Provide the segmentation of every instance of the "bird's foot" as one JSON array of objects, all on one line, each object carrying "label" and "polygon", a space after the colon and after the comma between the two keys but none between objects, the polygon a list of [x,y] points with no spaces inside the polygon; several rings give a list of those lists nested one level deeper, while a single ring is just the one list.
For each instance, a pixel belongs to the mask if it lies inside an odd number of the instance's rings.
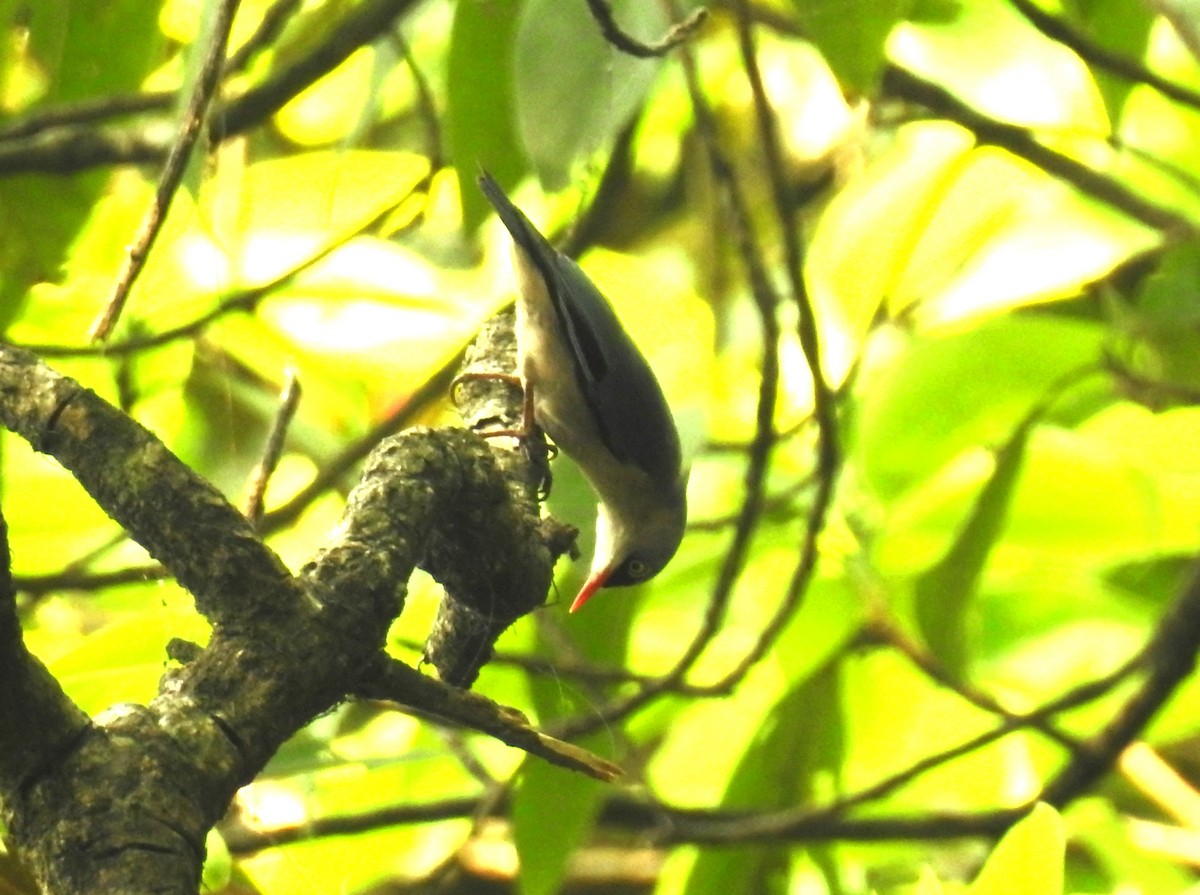
[{"label": "bird's foot", "polygon": [[558,448],[546,440],[543,433],[534,420],[532,386],[516,374],[499,372],[480,371],[462,373],[451,382],[451,399],[457,403],[457,390],[466,382],[494,381],[503,382],[521,388],[523,395],[521,424],[519,428],[508,428],[490,429],[478,433],[484,438],[509,437],[517,439],[522,445],[530,462],[538,473],[537,496],[543,502],[549,495],[552,483],[552,473],[548,462],[557,456]]}]

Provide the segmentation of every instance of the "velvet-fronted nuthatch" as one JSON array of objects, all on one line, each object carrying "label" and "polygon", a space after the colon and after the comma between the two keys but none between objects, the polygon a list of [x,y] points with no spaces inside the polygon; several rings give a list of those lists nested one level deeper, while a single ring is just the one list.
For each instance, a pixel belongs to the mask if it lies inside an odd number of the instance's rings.
[{"label": "velvet-fronted nuthatch", "polygon": [[569,609],[574,613],[601,588],[632,585],[647,580],[662,570],[678,549],[685,527],[687,472],[684,468],[679,435],[661,388],[651,368],[619,320],[609,302],[575,262],[553,248],[486,172],[479,174],[479,185],[511,236],[518,287],[516,327],[519,375],[525,392],[525,429],[536,423],[579,467],[599,498],[594,555],[589,576]]}]

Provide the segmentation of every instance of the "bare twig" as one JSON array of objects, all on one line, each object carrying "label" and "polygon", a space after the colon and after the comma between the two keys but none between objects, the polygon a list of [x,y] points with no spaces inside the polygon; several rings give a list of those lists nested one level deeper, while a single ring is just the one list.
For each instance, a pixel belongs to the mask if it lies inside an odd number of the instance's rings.
[{"label": "bare twig", "polygon": [[651,58],[664,55],[692,36],[707,19],[708,11],[705,7],[699,7],[684,19],[672,25],[661,39],[653,43],[646,43],[641,41],[624,31],[616,21],[609,0],[586,0],[588,8],[601,30],[603,37],[616,48],[629,55],[639,58]]},{"label": "bare twig", "polygon": [[0,142],[13,141],[58,128],[85,126],[120,117],[168,109],[174,96],[170,91],[136,93],[85,99],[36,110],[8,122],[0,128]]},{"label": "bare twig", "polygon": [[1146,670],[1146,679],[1117,715],[1090,743],[1087,751],[1075,755],[1072,760],[1044,790],[1042,799],[1061,806],[1079,795],[1110,769],[1123,750],[1139,736],[1151,718],[1195,667],[1197,651],[1200,647],[1200,563],[1197,563],[1191,580],[1159,620],[1153,636],[1139,657]]},{"label": "bare twig", "polygon": [[284,504],[265,513],[259,526],[263,532],[276,531],[292,522],[319,497],[351,471],[383,438],[406,427],[431,402],[446,394],[454,375],[461,363],[462,354],[458,353],[453,356],[385,417],[373,425],[368,431],[344,448],[320,470],[310,483],[301,489]]},{"label": "bare twig", "polygon": [[1036,133],[1029,128],[991,118],[973,108],[944,87],[895,65],[890,65],[884,70],[883,89],[891,95],[917,103],[973,132],[980,143],[998,146],[1031,163],[1053,176],[1163,234],[1169,240],[1179,240],[1196,231],[1192,222],[1175,212],[1144,197],[1117,180],[1039,142]]},{"label": "bare twig", "polygon": [[1200,93],[1160,76],[1134,60],[1101,46],[1063,19],[1048,13],[1030,0],[1010,0],[1013,6],[1042,34],[1073,51],[1087,63],[1136,84],[1142,84],[1151,88],[1168,98],[1193,108],[1200,109]]},{"label": "bare twig", "polygon": [[223,74],[227,75],[242,71],[259,51],[271,46],[283,30],[288,20],[300,8],[301,0],[278,0],[265,10],[257,28],[240,47],[230,54],[224,66]]},{"label": "bare twig", "polygon": [[779,383],[778,344],[781,332],[775,312],[779,301],[767,273],[763,252],[752,226],[748,205],[731,164],[721,149],[715,119],[701,86],[694,58],[686,45],[680,56],[698,128],[714,178],[729,206],[721,220],[731,222],[734,238],[751,286],[762,333],[762,366],[756,412],[756,431],[749,450],[744,485],[745,496],[731,543],[723,558],[701,626],[668,674],[631,695],[594,709],[585,716],[560,722],[556,729],[573,735],[606,725],[641,708],[658,695],[672,689],[683,680],[717,632],[726,615],[732,589],[743,568],[753,535],[763,512],[766,477],[775,441],[774,415]]},{"label": "bare twig", "polygon": [[436,171],[444,167],[446,156],[441,123],[434,91],[412,51],[408,41],[397,30],[391,37],[398,47],[413,80],[417,98],[417,110],[424,127],[426,135],[426,152],[431,170]]},{"label": "bare twig", "polygon": [[[263,82],[230,100],[215,105],[209,118],[209,137],[215,144],[259,125],[304,89],[337,67],[357,49],[377,39],[392,27],[397,19],[416,5],[417,0],[369,0],[353,8],[323,42]],[[68,174],[105,165],[155,163],[163,161],[172,145],[174,133],[141,122],[129,127],[64,126],[47,128],[23,137],[0,141],[0,174],[35,173]],[[153,97],[153,108],[168,107],[173,95],[166,94]],[[131,101],[139,105],[143,100],[135,98]]]},{"label": "bare twig", "polygon": [[262,456],[250,479],[243,507],[246,516],[256,527],[262,519],[264,495],[270,478],[277,467],[282,454],[287,431],[298,407],[301,393],[297,372],[294,368],[288,368],[285,374],[285,383],[280,393],[279,404]]},{"label": "bare twig", "polygon": [[182,116],[178,134],[168,154],[153,200],[129,249],[127,258],[108,303],[91,328],[89,336],[90,341],[103,341],[109,336],[124,307],[131,289],[146,261],[154,241],[161,229],[175,194],[182,180],[219,81],[230,31],[239,0],[219,0],[202,58],[197,79]]},{"label": "bare twig", "polygon": [[800,605],[816,567],[818,556],[818,540],[828,515],[841,462],[835,395],[825,379],[820,360],[820,342],[813,305],[803,275],[804,250],[787,188],[784,164],[774,114],[769,103],[758,66],[752,23],[747,3],[741,2],[738,7],[738,34],[743,66],[751,85],[760,140],[766,159],[777,223],[784,246],[785,263],[793,301],[799,308],[797,332],[813,386],[814,415],[817,422],[817,453],[814,494],[798,561],[782,600],[743,659],[713,687],[715,692],[729,692],[769,650]]},{"label": "bare twig", "polygon": [[934,656],[920,646],[897,625],[887,619],[877,618],[870,624],[870,636],[894,648],[933,681],[958,695],[970,704],[996,715],[1005,721],[1025,724],[1072,752],[1080,751],[1085,747],[1078,739],[1062,731],[1047,718],[1037,717],[1024,717],[1004,707],[996,698],[966,681],[956,677]]},{"label": "bare twig", "polygon": [[462,725],[489,735],[507,744],[543,758],[552,763],[588,774],[601,780],[614,781],[623,775],[618,766],[584,749],[535,730],[521,713],[514,709],[505,707],[473,692],[442,684],[399,662],[389,661],[378,674],[362,684],[357,694],[369,698],[401,701],[405,707],[444,723]]},{"label": "bare twig", "polygon": [[[815,475],[807,474],[792,484],[774,493],[765,496],[762,507],[764,516],[776,519],[786,516],[788,518],[799,516],[801,511],[795,508],[797,498],[814,488]],[[708,518],[689,522],[686,529],[690,532],[695,531],[713,532],[720,531],[736,525],[740,514],[735,512],[727,515]]]}]

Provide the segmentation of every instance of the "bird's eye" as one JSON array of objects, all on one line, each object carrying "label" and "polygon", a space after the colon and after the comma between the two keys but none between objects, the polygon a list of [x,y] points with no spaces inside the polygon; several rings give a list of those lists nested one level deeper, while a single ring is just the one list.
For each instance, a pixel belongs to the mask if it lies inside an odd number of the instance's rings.
[{"label": "bird's eye", "polygon": [[644,561],[635,558],[628,561],[626,568],[629,575],[635,579],[639,579],[644,577],[648,574],[649,570],[648,564]]}]

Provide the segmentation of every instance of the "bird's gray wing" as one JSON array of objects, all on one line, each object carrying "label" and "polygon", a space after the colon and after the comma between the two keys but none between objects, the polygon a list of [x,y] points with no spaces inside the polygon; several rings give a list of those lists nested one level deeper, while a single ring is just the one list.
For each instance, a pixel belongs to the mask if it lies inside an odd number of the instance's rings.
[{"label": "bird's gray wing", "polygon": [[674,485],[680,474],[681,452],[677,431],[657,379],[616,315],[611,305],[577,264],[554,249],[486,171],[479,175],[480,186],[518,247],[542,275],[571,357],[576,379],[607,449],[621,462],[635,464],[666,488]]}]

